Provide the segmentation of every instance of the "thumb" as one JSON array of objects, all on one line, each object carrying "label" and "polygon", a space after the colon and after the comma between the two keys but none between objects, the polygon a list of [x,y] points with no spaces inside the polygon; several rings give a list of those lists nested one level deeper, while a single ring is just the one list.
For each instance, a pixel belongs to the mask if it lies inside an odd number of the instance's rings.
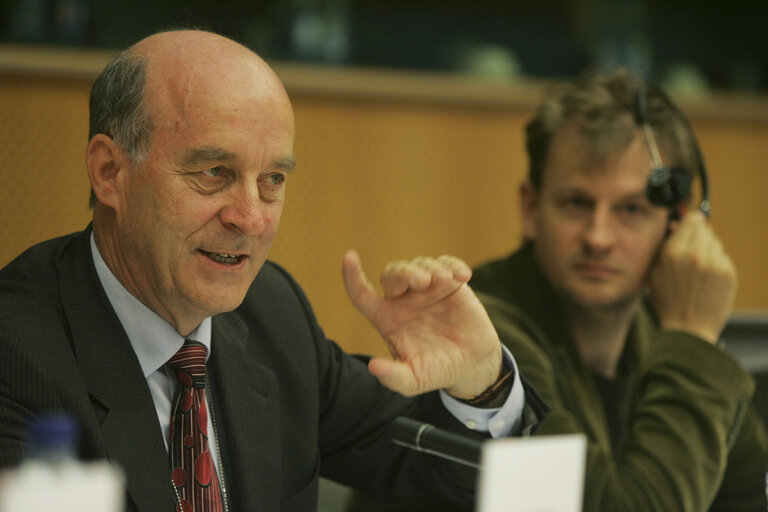
[{"label": "thumb", "polygon": [[350,250],[345,253],[342,263],[342,275],[346,291],[351,301],[360,312],[370,320],[373,316],[379,305],[380,299],[374,287],[368,280],[362,268],[360,258],[357,252],[353,250]]},{"label": "thumb", "polygon": [[414,396],[428,390],[417,390],[417,383],[413,377],[413,373],[408,365],[400,361],[377,357],[371,359],[368,366],[369,372],[379,380],[381,384],[393,391],[405,396]]}]

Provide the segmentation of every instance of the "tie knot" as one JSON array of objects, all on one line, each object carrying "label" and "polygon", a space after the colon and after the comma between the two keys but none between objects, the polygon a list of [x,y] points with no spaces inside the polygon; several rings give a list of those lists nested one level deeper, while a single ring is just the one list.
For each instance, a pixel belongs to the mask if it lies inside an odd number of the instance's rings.
[{"label": "tie knot", "polygon": [[186,340],[181,349],[167,362],[176,372],[177,378],[182,385],[187,386],[204,387],[205,383],[207,348],[202,344],[193,340]]}]

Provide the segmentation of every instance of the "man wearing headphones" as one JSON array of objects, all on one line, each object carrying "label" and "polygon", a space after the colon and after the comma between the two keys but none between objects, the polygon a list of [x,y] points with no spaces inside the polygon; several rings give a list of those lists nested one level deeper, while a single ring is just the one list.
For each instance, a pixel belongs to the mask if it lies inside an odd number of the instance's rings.
[{"label": "man wearing headphones", "polygon": [[[554,409],[538,430],[538,435],[582,432],[589,439],[583,511],[766,511],[765,475],[768,458],[768,442],[764,426],[749,405],[754,385],[748,373],[717,342],[731,311],[736,291],[736,269],[706,219],[709,208],[705,169],[695,138],[684,116],[659,89],[647,89],[640,79],[621,72],[609,76],[589,75],[565,87],[541,106],[525,130],[530,163],[528,180],[519,187],[524,243],[513,255],[477,268],[470,285],[480,293],[503,342],[515,353],[519,366]],[[701,202],[697,211],[683,212],[691,197],[691,179],[697,175],[701,181]]]}]

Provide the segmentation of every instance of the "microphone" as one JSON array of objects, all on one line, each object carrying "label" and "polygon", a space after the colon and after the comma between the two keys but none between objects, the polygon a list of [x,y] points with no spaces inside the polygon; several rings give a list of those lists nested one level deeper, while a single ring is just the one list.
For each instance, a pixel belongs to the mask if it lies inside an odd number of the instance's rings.
[{"label": "microphone", "polygon": [[391,437],[394,443],[405,447],[444,458],[456,462],[480,469],[480,458],[482,442],[474,439],[440,429],[430,424],[403,417],[398,417],[393,421],[390,432]]}]

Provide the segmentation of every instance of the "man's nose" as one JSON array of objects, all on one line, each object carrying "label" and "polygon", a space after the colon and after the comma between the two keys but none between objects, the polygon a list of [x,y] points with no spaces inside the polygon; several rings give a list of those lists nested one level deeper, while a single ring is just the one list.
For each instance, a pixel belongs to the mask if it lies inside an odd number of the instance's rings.
[{"label": "man's nose", "polygon": [[257,184],[250,185],[244,184],[235,190],[233,190],[228,202],[222,209],[220,213],[221,220],[224,224],[249,236],[260,235],[263,231],[266,223],[265,208],[266,204],[262,200],[260,196]]},{"label": "man's nose", "polygon": [[610,208],[597,206],[592,211],[584,230],[583,238],[585,243],[592,249],[599,251],[604,251],[610,249],[615,241],[615,228]]}]

